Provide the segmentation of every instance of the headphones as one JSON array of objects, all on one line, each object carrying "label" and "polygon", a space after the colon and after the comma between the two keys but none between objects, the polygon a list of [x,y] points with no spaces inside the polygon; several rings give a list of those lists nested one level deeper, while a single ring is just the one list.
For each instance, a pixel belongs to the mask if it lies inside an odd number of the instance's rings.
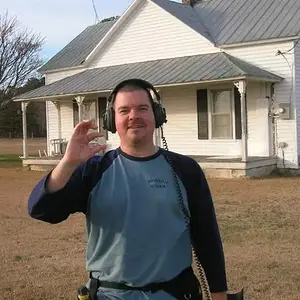
[{"label": "headphones", "polygon": [[[155,128],[158,128],[167,122],[165,108],[162,106],[159,94],[153,86],[153,85],[146,81],[141,79],[134,78],[132,79],[128,79],[121,82],[113,89],[109,96],[107,100],[106,110],[103,115],[103,129],[114,133],[116,132],[115,119],[115,112],[113,107],[113,103],[116,95],[120,89],[126,85],[130,84],[138,86],[146,91],[148,95],[151,102],[152,107],[155,119]],[[157,101],[156,103],[150,93],[152,90],[155,95]]]}]

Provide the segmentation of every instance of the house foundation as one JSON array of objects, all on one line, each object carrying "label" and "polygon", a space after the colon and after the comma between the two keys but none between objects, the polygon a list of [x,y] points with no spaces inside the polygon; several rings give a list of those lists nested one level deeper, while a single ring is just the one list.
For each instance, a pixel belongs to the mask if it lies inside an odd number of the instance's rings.
[{"label": "house foundation", "polygon": [[[276,161],[276,157],[249,157],[249,160],[247,162],[243,162],[241,158],[211,157],[196,156],[192,156],[199,164],[203,170],[207,178],[256,178],[269,176],[271,174],[277,169]],[[33,171],[38,171],[47,172],[54,168],[58,164],[60,160],[59,156],[55,157],[39,158],[33,158],[23,159],[23,167]]]}]

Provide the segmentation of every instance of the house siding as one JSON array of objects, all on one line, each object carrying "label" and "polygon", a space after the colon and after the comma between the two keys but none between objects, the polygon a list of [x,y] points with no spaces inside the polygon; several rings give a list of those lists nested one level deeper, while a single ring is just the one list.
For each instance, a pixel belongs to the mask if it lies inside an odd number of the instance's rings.
[{"label": "house siding", "polygon": [[68,141],[70,137],[73,132],[73,105],[72,101],[64,101],[66,102],[61,102],[61,137],[67,139]]},{"label": "house siding", "polygon": [[295,86],[296,108],[297,126],[297,135],[298,155],[299,158],[300,154],[300,42],[298,42],[298,43],[295,47],[294,51],[295,67]]},{"label": "house siding", "polygon": [[[51,151],[52,151],[50,143],[51,139],[58,138],[59,134],[58,133],[58,118],[57,109],[53,103],[54,102],[48,101],[46,101],[47,116],[48,116],[47,120],[48,132],[47,138],[48,152],[51,156]],[[67,120],[65,120],[61,122],[70,122]]]},{"label": "house siding", "polygon": [[[225,89],[229,88],[233,89],[233,84],[229,85],[215,85],[184,88],[172,88],[162,91],[163,97],[163,102],[168,114],[168,122],[164,127],[165,134],[171,149],[180,153],[188,155],[219,156],[234,156],[241,157],[241,140],[217,140],[213,139],[201,140],[198,139],[197,106],[197,89],[202,88],[213,89],[218,88]],[[269,124],[268,123],[268,104],[266,100],[258,101],[262,98],[261,90],[261,84],[249,84],[248,88],[247,103],[248,113],[247,113],[249,140],[248,141],[248,154],[251,156],[269,156],[271,150],[268,139]]]},{"label": "house siding", "polygon": [[102,52],[91,66],[94,67],[99,67],[151,60],[175,57],[180,57],[190,55],[195,55],[201,53],[208,53],[219,52],[219,49],[215,47],[198,33],[167,12],[160,8],[155,4],[149,1],[144,1],[137,11],[124,26],[120,32],[116,33],[114,37],[103,47]]},{"label": "house siding", "polygon": [[[46,101],[46,110],[47,120],[46,118],[47,126],[47,145],[48,153],[51,154],[50,140],[59,137],[58,129],[58,118],[57,109],[54,104],[50,101]],[[61,138],[69,137],[71,132],[73,128],[73,118],[72,101],[68,102],[61,102]],[[67,70],[50,73],[45,73],[45,84],[47,85],[59,80],[76,74],[83,71],[83,69],[74,69],[70,70]]]},{"label": "house siding", "polygon": [[173,88],[162,90],[162,101],[166,109],[168,122],[164,126],[164,133],[170,150],[187,155],[201,155],[206,156],[220,155],[239,156],[241,152],[241,142],[237,140],[198,140],[197,101],[197,88],[188,88]]},{"label": "house siding", "polygon": [[[275,129],[277,133],[277,142],[284,142],[288,145],[284,150],[285,161],[285,166],[291,168],[298,168],[298,152],[296,124],[295,103],[294,94],[291,88],[293,85],[293,74],[286,60],[280,55],[276,55],[278,50],[284,52],[293,47],[293,42],[282,42],[282,43],[259,45],[235,48],[230,48],[226,49],[226,52],[236,57],[244,60],[284,78],[282,82],[275,84],[275,103],[286,103],[291,101],[292,105],[291,110],[292,112],[290,120],[277,120],[277,125]],[[281,149],[277,149],[279,158],[278,161],[278,166],[282,168],[283,156]],[[294,59],[293,55],[285,54],[286,58],[292,68],[294,64]],[[254,138],[250,131],[250,135],[249,139]],[[269,92],[266,87],[266,95]]]},{"label": "house siding", "polygon": [[71,134],[72,134],[73,128],[73,110],[72,101],[64,101],[60,102],[61,127],[61,133],[59,133],[59,128],[58,123],[59,121],[58,116],[58,112],[56,106],[51,101],[47,101],[46,105],[47,109],[48,123],[48,133],[47,138],[49,142],[48,145],[48,151],[51,155],[52,148],[51,150],[50,140],[53,139],[60,138],[58,137],[69,139]]},{"label": "house siding", "polygon": [[66,70],[54,72],[48,73],[45,74],[45,84],[47,85],[55,82],[65,78],[76,74],[81,72],[85,70],[86,69],[80,68],[75,68],[77,69]]}]

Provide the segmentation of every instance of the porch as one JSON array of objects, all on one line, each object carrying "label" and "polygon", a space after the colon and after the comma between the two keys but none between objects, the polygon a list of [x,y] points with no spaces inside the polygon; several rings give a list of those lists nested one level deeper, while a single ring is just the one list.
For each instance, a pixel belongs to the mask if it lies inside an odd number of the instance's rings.
[{"label": "porch", "polygon": [[243,162],[241,157],[232,157],[202,156],[198,157],[192,156],[199,164],[208,178],[241,178],[264,177],[269,176],[277,167],[277,161],[276,157],[248,157],[247,162]]},{"label": "porch", "polygon": [[[247,162],[243,162],[241,157],[232,157],[202,156],[189,156],[196,160],[199,164],[208,178],[241,178],[264,177],[270,175],[276,168],[276,157],[249,157]],[[23,159],[23,166],[28,169],[34,171],[49,171],[57,165],[62,157],[62,155],[55,156],[36,158],[31,158]]]}]

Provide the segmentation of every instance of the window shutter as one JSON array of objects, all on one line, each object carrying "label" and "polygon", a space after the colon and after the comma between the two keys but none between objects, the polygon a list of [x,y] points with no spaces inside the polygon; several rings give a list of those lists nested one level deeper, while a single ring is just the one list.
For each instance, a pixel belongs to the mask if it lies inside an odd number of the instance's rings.
[{"label": "window shutter", "polygon": [[236,139],[241,139],[242,134],[241,121],[241,105],[240,94],[237,88],[235,86],[234,91],[234,98],[235,116],[235,127]]},{"label": "window shutter", "polygon": [[77,100],[73,100],[73,127],[77,127],[76,126],[79,122],[79,110],[78,105],[76,101]]},{"label": "window shutter", "polygon": [[208,139],[208,104],[207,89],[200,89],[202,90],[197,90],[197,109],[198,127],[198,139]]}]

